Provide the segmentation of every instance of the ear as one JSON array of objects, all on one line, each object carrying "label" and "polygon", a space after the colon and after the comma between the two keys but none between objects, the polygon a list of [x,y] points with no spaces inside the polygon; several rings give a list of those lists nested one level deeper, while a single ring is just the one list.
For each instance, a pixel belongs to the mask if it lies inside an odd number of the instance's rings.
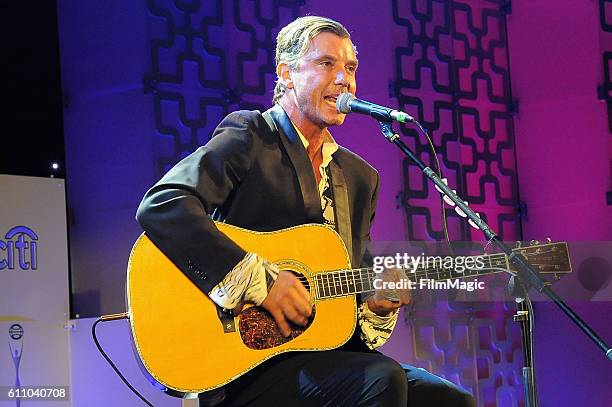
[{"label": "ear", "polygon": [[289,66],[285,63],[280,63],[277,67],[277,75],[279,79],[279,80],[286,88],[291,89],[293,88],[293,82],[291,78],[291,72]]}]

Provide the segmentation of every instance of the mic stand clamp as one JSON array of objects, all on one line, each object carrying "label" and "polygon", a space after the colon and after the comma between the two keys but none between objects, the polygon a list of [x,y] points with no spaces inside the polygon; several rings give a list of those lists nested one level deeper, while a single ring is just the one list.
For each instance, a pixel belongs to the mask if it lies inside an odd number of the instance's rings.
[{"label": "mic stand clamp", "polygon": [[523,283],[517,275],[513,275],[510,279],[508,285],[508,291],[515,299],[517,311],[513,318],[514,322],[519,322],[521,331],[521,340],[524,364],[522,371],[523,386],[525,401],[525,407],[538,407],[537,391],[535,375],[534,356],[534,326],[533,322],[535,318],[532,308],[528,306],[527,301],[529,301],[527,290]]}]

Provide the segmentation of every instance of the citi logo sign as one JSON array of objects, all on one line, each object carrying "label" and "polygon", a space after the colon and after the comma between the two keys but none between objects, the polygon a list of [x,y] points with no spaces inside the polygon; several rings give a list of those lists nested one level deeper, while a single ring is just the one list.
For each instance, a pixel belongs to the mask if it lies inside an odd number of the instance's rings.
[{"label": "citi logo sign", "polygon": [[0,239],[0,271],[9,270],[14,270],[19,269],[25,271],[31,270],[34,271],[38,269],[37,256],[37,247],[38,235],[32,230],[25,226],[16,226],[9,230],[4,237],[5,241]]}]

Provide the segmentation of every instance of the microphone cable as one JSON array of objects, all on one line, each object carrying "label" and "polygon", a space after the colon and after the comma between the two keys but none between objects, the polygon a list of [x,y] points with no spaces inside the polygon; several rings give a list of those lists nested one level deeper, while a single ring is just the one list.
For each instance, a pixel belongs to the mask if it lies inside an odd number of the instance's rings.
[{"label": "microphone cable", "polygon": [[[441,169],[436,150],[432,140],[427,131],[421,124],[419,121],[415,120],[413,122],[420,130],[420,131],[425,137],[428,143],[434,158],[435,170],[438,176],[442,179],[444,178]],[[447,244],[450,256],[454,256],[454,251],[450,239],[448,231],[447,221],[447,217],[445,211],[444,200],[444,196],[441,194],[439,194],[441,209],[442,226],[443,230],[444,238]]]},{"label": "microphone cable", "polygon": [[98,350],[105,359],[128,388],[138,396],[147,406],[154,407],[154,405],[141,395],[127,380],[112,361],[103,349],[100,344],[97,338],[96,330],[96,326],[101,322],[105,322],[122,319],[127,319],[129,318],[127,313],[116,314],[104,315],[98,318],[93,324],[91,330],[92,337],[95,344]]}]

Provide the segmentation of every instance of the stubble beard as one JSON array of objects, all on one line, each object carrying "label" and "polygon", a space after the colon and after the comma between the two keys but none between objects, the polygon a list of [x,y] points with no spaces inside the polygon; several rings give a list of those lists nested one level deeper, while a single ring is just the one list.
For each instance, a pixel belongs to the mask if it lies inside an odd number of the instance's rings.
[{"label": "stubble beard", "polygon": [[324,128],[343,125],[346,115],[336,111],[337,112],[333,113],[328,110],[330,107],[328,103],[324,101],[322,105],[317,108],[315,108],[312,117],[309,117],[313,123],[317,124],[319,127]]}]

